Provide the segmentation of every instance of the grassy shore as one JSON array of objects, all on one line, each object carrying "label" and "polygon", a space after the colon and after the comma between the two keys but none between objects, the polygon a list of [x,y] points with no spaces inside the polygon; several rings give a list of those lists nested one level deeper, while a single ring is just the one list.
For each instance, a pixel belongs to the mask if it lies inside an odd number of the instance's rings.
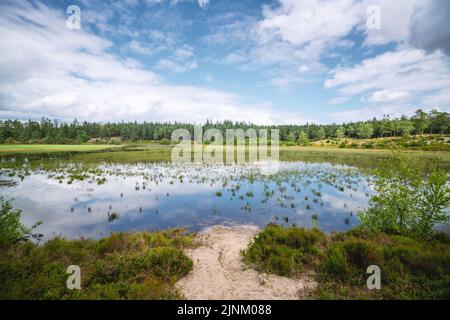
[{"label": "grassy shore", "polygon": [[[382,233],[375,234],[358,229],[347,232],[328,235],[316,229],[309,230],[295,227],[285,228],[275,225],[270,225],[261,231],[243,254],[244,261],[251,267],[259,271],[295,278],[305,273],[313,274],[318,286],[309,298],[314,299],[450,299],[450,237],[441,233],[427,240]],[[67,240],[57,237],[39,246],[29,242],[15,244],[0,250],[0,299],[183,299],[174,284],[191,270],[194,262],[184,254],[183,249],[196,247],[194,236],[182,228],[158,232],[119,233],[100,240],[81,239],[77,240]],[[381,269],[381,290],[368,290],[366,284],[367,275],[366,270],[369,265],[378,265]],[[69,265],[78,265],[81,270],[81,290],[68,290],[66,284],[68,276],[66,270]]]},{"label": "grassy shore", "polygon": [[424,135],[420,135],[404,137],[393,137],[375,138],[365,139],[343,138],[332,138],[309,142],[310,146],[322,146],[340,148],[345,148],[376,149],[390,149],[393,147],[397,147],[411,150],[434,151],[450,151],[450,137],[447,135],[439,135],[435,134],[433,135],[428,134]]},{"label": "grassy shore", "polygon": [[[348,232],[326,235],[317,229],[309,230],[295,227],[285,228],[275,225],[270,225],[255,237],[254,241],[242,255],[249,266],[261,271],[295,278],[303,273],[312,271],[315,275],[318,286],[311,298],[316,299],[450,299],[450,236],[443,234],[439,234],[430,239],[420,239],[385,233],[371,233],[358,228]],[[378,265],[381,270],[381,290],[371,290],[367,288],[366,281],[369,276],[366,272],[370,265]]]},{"label": "grassy shore", "polygon": [[400,153],[410,158],[420,160],[428,161],[436,163],[439,167],[450,170],[450,152],[444,151],[426,151],[402,149],[388,150],[390,149],[348,149],[329,147],[316,147],[312,146],[306,147],[295,146],[291,147],[280,147],[280,160],[287,161],[325,162],[350,165],[358,167],[369,168],[375,167],[380,162],[394,158],[394,153]]},{"label": "grassy shore", "polygon": [[[39,161],[48,156],[52,158],[63,155],[66,160],[83,163],[89,165],[96,165],[102,163],[125,163],[129,164],[161,161],[166,162],[171,161],[172,146],[155,144],[135,144],[121,146],[107,145],[0,145],[0,158],[15,157],[19,160],[25,157]],[[281,146],[279,156],[281,161],[328,162],[338,164],[344,164],[368,168],[376,166],[378,162],[393,158],[393,150],[383,149],[350,149],[327,146],[310,146],[306,147],[296,146]],[[440,167],[450,170],[450,152],[444,151],[428,151],[401,149],[398,152],[415,159],[435,162]]]},{"label": "grassy shore", "polygon": [[[161,232],[114,234],[106,238],[99,240],[82,239],[78,240],[67,240],[57,237],[39,246],[30,242],[12,244],[4,248],[5,243],[1,243],[0,254],[0,299],[178,299],[182,297],[174,286],[175,282],[191,270],[193,263],[184,253],[182,249],[195,246],[194,238],[183,229],[175,229]],[[69,290],[66,285],[66,281],[69,276],[65,270],[71,265],[78,265],[81,270],[81,290]]]},{"label": "grassy shore", "polygon": [[87,152],[100,151],[115,148],[119,148],[122,146],[114,145],[98,145],[92,144],[70,145],[64,145],[42,144],[9,145],[4,145],[0,144],[0,156],[10,156],[19,154],[41,154],[54,153],[77,152]]}]

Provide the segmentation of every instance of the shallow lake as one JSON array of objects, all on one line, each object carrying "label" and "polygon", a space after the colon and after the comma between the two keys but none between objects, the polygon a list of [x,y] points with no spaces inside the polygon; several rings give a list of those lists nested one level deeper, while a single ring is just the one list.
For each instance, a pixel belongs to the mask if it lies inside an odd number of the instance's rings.
[{"label": "shallow lake", "polygon": [[117,231],[156,230],[177,227],[188,227],[193,232],[214,224],[232,225],[237,224],[251,224],[263,227],[272,221],[280,224],[310,227],[316,225],[326,232],[347,230],[358,224],[357,213],[368,206],[369,197],[374,193],[369,177],[353,167],[320,163],[281,162],[278,173],[270,176],[261,174],[259,168],[254,165],[241,166],[176,164],[166,163],[128,165],[101,165],[92,170],[81,169],[74,164],[67,164],[56,169],[28,168],[11,171],[3,168],[0,177],[3,181],[15,181],[16,185],[0,187],[0,195],[13,200],[13,205],[23,211],[22,220],[28,227],[38,221],[44,222],[37,230],[47,238],[59,235],[69,238],[87,237],[98,238]]}]

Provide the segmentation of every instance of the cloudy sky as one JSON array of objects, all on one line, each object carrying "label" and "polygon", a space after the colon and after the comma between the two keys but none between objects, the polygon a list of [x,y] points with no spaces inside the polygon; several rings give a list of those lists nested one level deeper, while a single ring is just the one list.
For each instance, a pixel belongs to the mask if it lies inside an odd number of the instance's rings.
[{"label": "cloudy sky", "polygon": [[[92,0],[14,1],[0,0],[0,119],[38,119],[43,116],[69,121],[73,119],[103,121],[137,120],[202,122],[207,119],[220,120],[227,119],[266,123],[338,122],[391,115],[411,114],[418,107],[450,112],[450,0],[149,0],[103,1]],[[71,4],[80,7],[80,30],[67,27],[67,20],[74,17],[67,9]],[[381,24],[376,28],[378,10]]]}]

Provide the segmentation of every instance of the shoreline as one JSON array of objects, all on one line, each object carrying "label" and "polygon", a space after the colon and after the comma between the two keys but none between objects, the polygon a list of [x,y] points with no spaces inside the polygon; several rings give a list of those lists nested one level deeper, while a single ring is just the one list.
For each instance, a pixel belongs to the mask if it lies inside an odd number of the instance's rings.
[{"label": "shoreline", "polygon": [[262,229],[251,225],[240,225],[232,226],[216,225],[204,229],[197,234],[196,238],[200,244],[197,248],[184,250],[186,254],[193,262],[193,268],[191,272],[177,282],[175,286],[187,300],[288,300],[307,299],[310,293],[317,285],[311,276],[306,275],[295,279],[265,273],[261,273],[246,266],[242,258],[241,251],[247,249],[252,239]]}]

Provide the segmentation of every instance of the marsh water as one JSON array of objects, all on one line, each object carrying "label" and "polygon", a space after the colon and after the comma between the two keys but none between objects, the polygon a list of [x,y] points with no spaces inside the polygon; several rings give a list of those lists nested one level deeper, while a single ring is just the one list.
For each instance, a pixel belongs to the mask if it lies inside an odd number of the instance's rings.
[{"label": "marsh water", "polygon": [[2,169],[0,179],[9,184],[0,187],[0,195],[13,200],[14,206],[22,210],[22,220],[27,226],[42,220],[42,225],[36,230],[48,238],[60,235],[69,238],[87,237],[96,238],[107,236],[110,232],[148,230],[157,230],[176,227],[186,227],[193,231],[217,224],[231,225],[238,224],[251,224],[263,227],[271,222],[308,227],[318,226],[325,231],[344,231],[358,224],[357,213],[368,206],[369,197],[374,193],[370,183],[370,177],[353,167],[323,163],[282,162],[277,173],[269,176],[261,174],[257,165],[202,165],[161,163],[139,164],[103,164],[91,169],[72,163],[66,163],[51,169],[24,165],[18,169]]}]

